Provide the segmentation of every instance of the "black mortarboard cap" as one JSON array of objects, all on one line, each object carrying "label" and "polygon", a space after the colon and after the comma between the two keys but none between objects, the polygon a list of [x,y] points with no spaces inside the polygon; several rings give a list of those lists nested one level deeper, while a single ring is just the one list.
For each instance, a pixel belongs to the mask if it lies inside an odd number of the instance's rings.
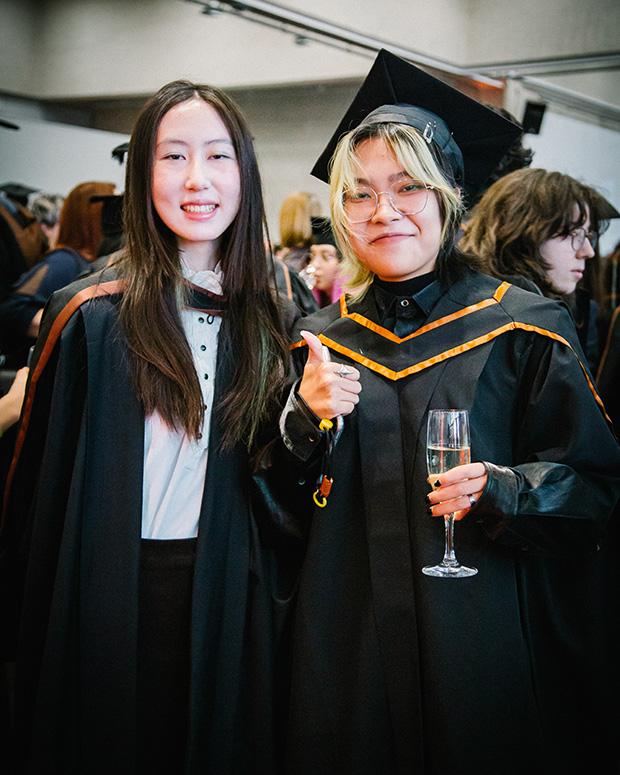
[{"label": "black mortarboard cap", "polygon": [[121,234],[123,226],[123,194],[112,194],[110,195],[94,195],[90,197],[90,202],[95,203],[102,202],[102,213],[101,218],[102,232],[106,235]]},{"label": "black mortarboard cap", "polygon": [[313,175],[326,182],[329,176],[328,168],[339,139],[350,130],[361,125],[388,122],[403,123],[414,127],[441,152],[451,168],[453,180],[471,196],[481,187],[509,148],[522,133],[520,127],[482,104],[408,62],[382,49],[344,117],[312,170]]},{"label": "black mortarboard cap", "polygon": [[4,191],[7,196],[27,208],[29,196],[40,190],[24,184],[12,182],[8,182],[0,185],[0,190]]},{"label": "black mortarboard cap", "polygon": [[125,156],[128,152],[129,148],[129,140],[120,144],[113,149],[111,154],[113,158],[117,160],[121,164],[123,163]]},{"label": "black mortarboard cap", "polygon": [[312,241],[314,245],[322,245],[327,244],[336,246],[335,238],[333,233],[330,219],[325,217],[311,217]]},{"label": "black mortarboard cap", "polygon": [[620,217],[620,213],[612,203],[596,190],[597,199],[596,204],[597,204],[598,216],[599,220],[605,221],[615,219]]}]

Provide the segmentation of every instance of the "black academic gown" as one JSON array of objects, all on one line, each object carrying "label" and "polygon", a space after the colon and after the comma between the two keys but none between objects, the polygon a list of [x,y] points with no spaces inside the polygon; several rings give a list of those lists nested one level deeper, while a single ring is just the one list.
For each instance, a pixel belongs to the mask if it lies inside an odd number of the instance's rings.
[{"label": "black academic gown", "polygon": [[[440,296],[423,327],[403,341],[379,326],[373,291],[347,309],[334,304],[297,324],[320,335],[333,359],[355,365],[361,372],[362,393],[356,410],[346,418],[334,455],[334,484],[327,506],[313,513],[294,617],[287,758],[288,773],[393,775],[470,773],[583,772],[610,741],[601,726],[607,713],[595,704],[605,689],[594,670],[597,659],[610,656],[587,615],[602,592],[589,586],[602,529],[620,490],[620,453],[577,357],[580,350],[566,310],[558,304],[472,272]],[[488,461],[512,470],[497,469],[478,505],[455,529],[457,555],[463,564],[478,567],[479,575],[464,579],[438,579],[422,575],[421,567],[437,563],[443,555],[443,521],[427,514],[426,420],[430,408],[462,408],[470,411],[472,461]],[[318,450],[308,459],[306,474],[315,474]]]},{"label": "black academic gown", "polygon": [[[119,328],[117,309],[121,288],[108,271],[80,280],[54,295],[45,317],[32,368],[2,535],[2,570],[14,616],[18,621],[16,707],[17,731],[17,772],[91,775],[136,772],[136,645],[143,462],[144,415],[131,384],[125,340]],[[273,589],[277,570],[262,539],[263,530],[253,510],[248,455],[240,446],[229,452],[220,451],[221,428],[213,411],[208,466],[199,524],[191,618],[191,680],[188,743],[184,773],[271,773],[275,772],[273,671],[275,654]],[[219,341],[215,395],[221,396],[232,374],[232,361],[225,313]],[[209,295],[195,297],[193,305],[218,315],[218,301]],[[277,600],[275,615],[280,615],[285,601]]]}]

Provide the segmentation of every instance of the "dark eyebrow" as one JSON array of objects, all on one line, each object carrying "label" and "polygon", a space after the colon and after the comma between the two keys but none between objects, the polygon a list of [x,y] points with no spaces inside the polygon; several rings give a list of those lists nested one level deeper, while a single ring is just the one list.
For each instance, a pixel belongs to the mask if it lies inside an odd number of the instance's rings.
[{"label": "dark eyebrow", "polygon": [[[174,138],[166,138],[159,142],[156,147],[158,148],[162,145],[180,145],[186,147],[188,146],[188,143],[183,140]],[[224,143],[231,145],[233,144],[231,139],[226,138],[216,138],[205,142],[204,145],[207,146],[215,144]]]}]

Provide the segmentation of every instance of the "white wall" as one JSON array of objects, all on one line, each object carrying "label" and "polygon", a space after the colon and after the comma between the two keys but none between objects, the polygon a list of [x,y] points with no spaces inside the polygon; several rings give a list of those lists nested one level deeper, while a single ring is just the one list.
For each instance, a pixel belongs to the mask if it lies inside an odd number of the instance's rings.
[{"label": "white wall", "polygon": [[111,158],[111,151],[118,144],[129,138],[125,135],[42,121],[19,120],[20,131],[0,130],[0,182],[18,182],[40,190],[66,195],[76,184],[89,180],[113,181],[122,192],[124,185],[124,168]]},{"label": "white wall", "polygon": [[[532,166],[560,171],[596,188],[620,211],[620,132],[615,131],[556,111],[552,106],[546,110],[540,135],[527,135],[524,144],[532,149],[535,153]],[[601,253],[609,252],[620,238],[620,219],[614,219],[601,241]]]},{"label": "white wall", "polygon": [[[266,210],[272,239],[279,240],[279,211],[282,200],[293,191],[305,190],[316,193],[323,206],[323,212],[327,214],[327,185],[309,176],[310,170],[353,97],[359,83],[348,85],[313,86],[284,89],[244,90],[232,94],[246,117],[254,138],[261,171]],[[111,158],[111,149],[128,138],[127,134],[76,127],[42,120],[34,109],[32,119],[24,109],[17,121],[21,131],[0,130],[0,183],[14,181],[40,189],[65,194],[77,183],[89,179],[107,180],[116,183],[120,190],[124,189],[124,168]]]},{"label": "white wall", "polygon": [[310,171],[355,94],[359,82],[349,85],[314,86],[237,92],[232,94],[245,115],[254,137],[262,178],[266,209],[271,237],[275,241],[279,240],[279,212],[282,200],[293,191],[308,191],[316,194],[323,207],[323,214],[328,215],[328,188],[326,184],[312,177]]}]

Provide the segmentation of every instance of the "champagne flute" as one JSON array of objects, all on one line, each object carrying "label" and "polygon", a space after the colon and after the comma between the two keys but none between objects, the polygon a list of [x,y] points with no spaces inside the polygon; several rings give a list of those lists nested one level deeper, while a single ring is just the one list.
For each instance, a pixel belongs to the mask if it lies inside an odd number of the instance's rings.
[{"label": "champagne flute", "polygon": [[[430,475],[443,473],[458,465],[468,464],[470,460],[470,446],[468,412],[464,410],[430,410],[427,428],[427,468]],[[461,578],[477,574],[477,569],[464,566],[456,559],[454,548],[454,513],[444,516],[445,538],[445,547],[443,560],[437,565],[424,567],[422,571],[425,575],[447,578]]]}]

